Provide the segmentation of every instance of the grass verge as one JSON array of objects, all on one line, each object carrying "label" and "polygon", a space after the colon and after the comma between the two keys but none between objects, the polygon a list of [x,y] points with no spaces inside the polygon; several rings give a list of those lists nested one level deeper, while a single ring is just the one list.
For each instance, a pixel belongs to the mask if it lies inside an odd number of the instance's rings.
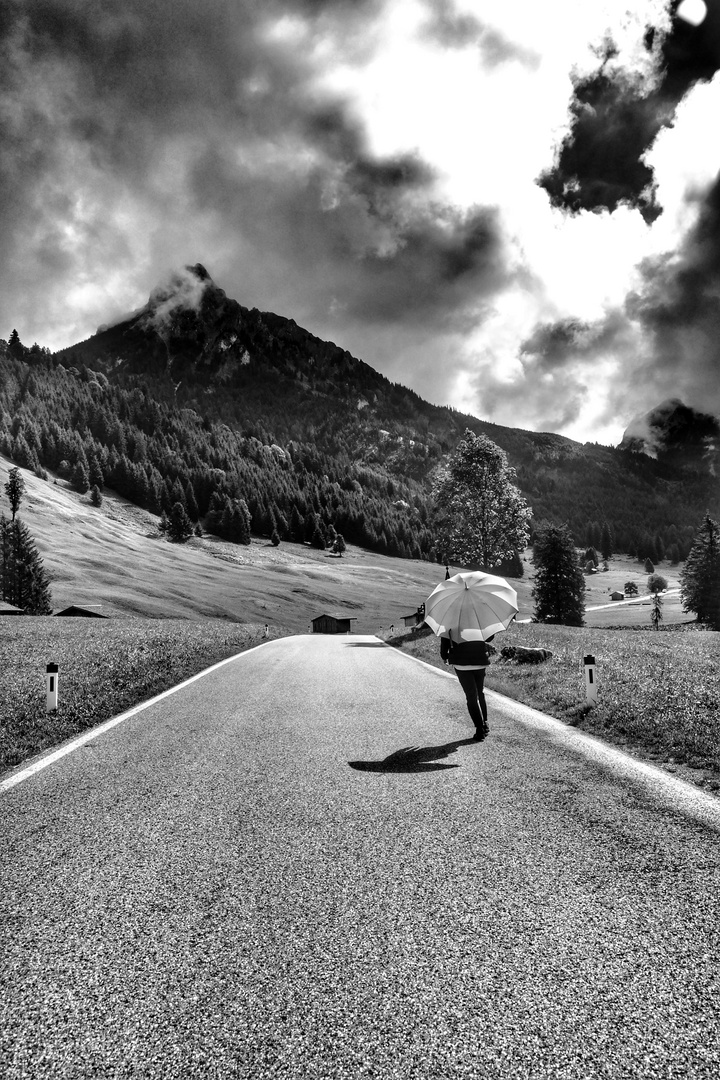
[{"label": "grass verge", "polygon": [[[688,632],[611,630],[530,624],[515,626],[494,640],[498,651],[488,672],[486,686],[620,746],[636,756],[655,762],[710,790],[720,790],[720,633],[693,629]],[[388,643],[441,668],[438,639],[428,631],[394,636]],[[553,658],[537,666],[502,660],[498,652],[506,644],[550,649]],[[583,655],[594,654],[597,667],[598,703],[592,707],[587,704],[583,671]]]},{"label": "grass verge", "polygon": [[[264,626],[233,623],[223,620],[200,621],[139,619],[125,620],[64,619],[19,617],[0,619],[0,774],[38,754],[150,698],[219,661],[261,643]],[[46,666],[50,661],[59,664],[58,711],[46,713]],[[287,636],[291,631],[273,626],[269,631],[272,638]]]}]

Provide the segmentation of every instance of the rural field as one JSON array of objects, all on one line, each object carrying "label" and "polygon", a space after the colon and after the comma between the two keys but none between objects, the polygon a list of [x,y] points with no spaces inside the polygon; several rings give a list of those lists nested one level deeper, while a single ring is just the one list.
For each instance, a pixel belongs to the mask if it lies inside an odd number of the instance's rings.
[{"label": "rural field", "polygon": [[[55,611],[71,603],[98,605],[110,619],[0,618],[0,700],[3,704],[0,738],[0,770],[9,769],[49,747],[148,698],[217,661],[262,642],[266,623],[271,637],[308,632],[311,619],[325,611],[354,618],[354,632],[375,634],[431,663],[440,664],[436,638],[403,631],[402,616],[413,611],[444,576],[444,566],[381,556],[350,546],[342,558],[298,544],[272,545],[256,538],[247,548],[206,537],[175,546],[160,536],[157,518],[109,492],[98,509],[59,480],[43,481],[23,469],[26,492],[20,513],[34,537],[51,578]],[[720,635],[697,631],[679,603],[679,567],[657,567],[668,580],[662,632],[650,631],[645,569],[628,558],[611,559],[610,570],[587,578],[587,626],[581,629],[532,624],[532,566],[526,553],[526,575],[517,582],[520,622],[495,643],[541,645],[554,653],[548,663],[530,667],[499,661],[489,671],[488,686],[598,734],[711,788],[720,782],[720,678],[715,663]],[[596,655],[600,692],[597,707],[587,710],[581,660],[588,651]],[[45,666],[52,661],[60,667],[60,704],[57,714],[45,714]],[[609,594],[631,579],[638,583],[639,603],[612,602]],[[0,492],[12,463],[0,456]]]}]

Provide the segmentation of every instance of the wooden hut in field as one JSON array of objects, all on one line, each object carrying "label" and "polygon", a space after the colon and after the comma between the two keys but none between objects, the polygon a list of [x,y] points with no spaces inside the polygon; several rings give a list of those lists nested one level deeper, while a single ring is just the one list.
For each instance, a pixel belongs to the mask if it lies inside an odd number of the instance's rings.
[{"label": "wooden hut in field", "polygon": [[66,608],[54,613],[55,616],[62,617],[110,618],[104,614],[100,610],[99,605],[84,606],[73,604]]},{"label": "wooden hut in field", "polygon": [[616,590],[610,593],[610,597],[612,601],[617,601],[625,599],[624,593]]},{"label": "wooden hut in field", "polygon": [[405,627],[411,627],[417,625],[422,619],[418,610],[410,614],[401,616],[402,621]]},{"label": "wooden hut in field", "polygon": [[15,606],[0,599],[0,616],[6,615],[9,616],[24,615],[24,609]]},{"label": "wooden hut in field", "polygon": [[344,633],[352,633],[351,623],[358,620],[354,617],[348,617],[331,614],[323,614],[311,620],[313,633],[333,634]]}]

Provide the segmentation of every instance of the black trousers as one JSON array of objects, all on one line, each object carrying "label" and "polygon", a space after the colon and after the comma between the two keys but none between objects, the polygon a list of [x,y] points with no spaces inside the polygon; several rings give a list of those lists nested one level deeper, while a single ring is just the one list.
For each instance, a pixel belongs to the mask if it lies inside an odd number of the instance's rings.
[{"label": "black trousers", "polygon": [[473,669],[462,669],[454,668],[465,695],[469,713],[477,729],[487,725],[487,709],[484,691],[485,668]]}]

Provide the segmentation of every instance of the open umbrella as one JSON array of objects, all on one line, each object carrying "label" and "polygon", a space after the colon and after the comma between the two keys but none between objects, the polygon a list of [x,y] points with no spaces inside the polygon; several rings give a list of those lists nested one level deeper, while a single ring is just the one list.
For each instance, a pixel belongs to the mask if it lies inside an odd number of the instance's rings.
[{"label": "open umbrella", "polygon": [[438,636],[446,636],[452,631],[453,640],[459,641],[486,640],[494,634],[506,629],[518,611],[516,592],[505,579],[477,571],[456,574],[440,583],[425,602],[425,621]]}]

